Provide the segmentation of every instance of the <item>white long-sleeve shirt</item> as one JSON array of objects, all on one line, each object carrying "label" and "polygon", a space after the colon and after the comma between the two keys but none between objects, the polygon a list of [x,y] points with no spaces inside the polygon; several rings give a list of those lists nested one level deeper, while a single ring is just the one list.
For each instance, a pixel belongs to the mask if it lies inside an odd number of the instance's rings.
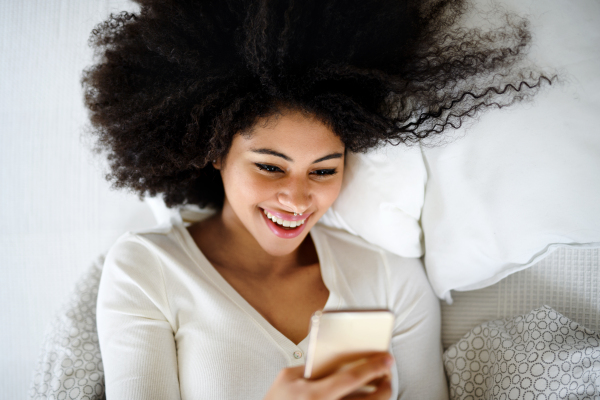
[{"label": "white long-sleeve shirt", "polygon": [[[281,369],[304,364],[307,339],[296,345],[276,329],[239,295],[206,259],[181,221],[174,218],[170,223],[142,233],[128,233],[121,237],[108,253],[101,280],[97,306],[97,322],[108,400],[243,399],[262,399]],[[390,308],[396,317],[391,347],[396,363],[393,369],[393,399],[447,400],[447,390],[441,355],[439,303],[428,283],[420,260],[398,257],[345,232],[317,225],[310,232],[317,251],[323,280],[330,293],[325,309],[358,308]]]}]

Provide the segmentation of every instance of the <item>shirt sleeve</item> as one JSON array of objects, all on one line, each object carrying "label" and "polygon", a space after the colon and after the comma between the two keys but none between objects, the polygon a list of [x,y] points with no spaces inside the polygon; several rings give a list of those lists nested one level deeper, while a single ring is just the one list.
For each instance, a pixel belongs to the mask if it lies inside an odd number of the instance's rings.
[{"label": "shirt sleeve", "polygon": [[387,253],[389,276],[389,304],[396,316],[392,339],[392,352],[396,361],[397,374],[399,383],[397,399],[406,400],[426,399],[431,400],[448,400],[448,391],[442,357],[440,304],[431,287],[426,276],[421,260],[414,258],[403,258]]},{"label": "shirt sleeve", "polygon": [[161,264],[157,257],[143,244],[143,240],[134,235],[127,235],[119,240],[108,253],[103,270],[99,290],[97,306],[97,325],[101,352],[105,374],[106,394],[108,400],[128,400],[145,399],[180,400],[176,349],[169,306],[164,284]]}]

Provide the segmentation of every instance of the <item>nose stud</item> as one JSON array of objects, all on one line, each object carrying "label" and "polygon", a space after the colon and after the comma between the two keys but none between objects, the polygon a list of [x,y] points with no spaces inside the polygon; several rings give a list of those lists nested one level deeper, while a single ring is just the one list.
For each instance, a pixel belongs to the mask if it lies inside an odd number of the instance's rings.
[{"label": "nose stud", "polygon": [[294,211],[294,216],[301,215],[303,214],[301,213],[299,213],[299,214],[295,212]]}]

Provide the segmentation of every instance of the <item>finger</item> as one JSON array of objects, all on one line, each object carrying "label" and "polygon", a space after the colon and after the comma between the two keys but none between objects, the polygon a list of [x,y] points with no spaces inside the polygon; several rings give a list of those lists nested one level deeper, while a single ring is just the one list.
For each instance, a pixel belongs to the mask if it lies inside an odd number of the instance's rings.
[{"label": "finger", "polygon": [[362,398],[362,400],[389,400],[392,393],[391,380],[386,378],[378,384],[376,391]]},{"label": "finger", "polygon": [[291,367],[282,369],[279,374],[277,379],[278,379],[289,382],[298,379],[303,378],[304,374],[304,366],[298,366],[296,367]]},{"label": "finger", "polygon": [[[386,375],[385,377],[372,381],[367,385],[362,387],[355,392],[343,398],[343,400],[351,399],[372,400],[380,400],[382,399],[389,400],[391,393],[391,379]],[[366,391],[362,389],[370,388]]]},{"label": "finger", "polygon": [[324,392],[331,394],[333,398],[340,398],[349,394],[368,383],[379,378],[390,375],[390,368],[393,361],[389,353],[383,353],[368,358],[365,362],[347,369],[340,371],[320,380],[319,384]]}]

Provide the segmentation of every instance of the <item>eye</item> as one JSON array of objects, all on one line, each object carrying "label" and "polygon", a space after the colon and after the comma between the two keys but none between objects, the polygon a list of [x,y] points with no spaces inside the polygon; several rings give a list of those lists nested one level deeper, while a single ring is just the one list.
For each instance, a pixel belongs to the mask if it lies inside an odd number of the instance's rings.
[{"label": "eye", "polygon": [[322,176],[333,175],[337,173],[337,170],[335,169],[322,169],[318,170],[311,172],[311,174],[319,176]]},{"label": "eye", "polygon": [[268,172],[284,172],[278,167],[274,166],[265,164],[255,163],[255,164],[259,169],[260,170],[264,170]]}]

